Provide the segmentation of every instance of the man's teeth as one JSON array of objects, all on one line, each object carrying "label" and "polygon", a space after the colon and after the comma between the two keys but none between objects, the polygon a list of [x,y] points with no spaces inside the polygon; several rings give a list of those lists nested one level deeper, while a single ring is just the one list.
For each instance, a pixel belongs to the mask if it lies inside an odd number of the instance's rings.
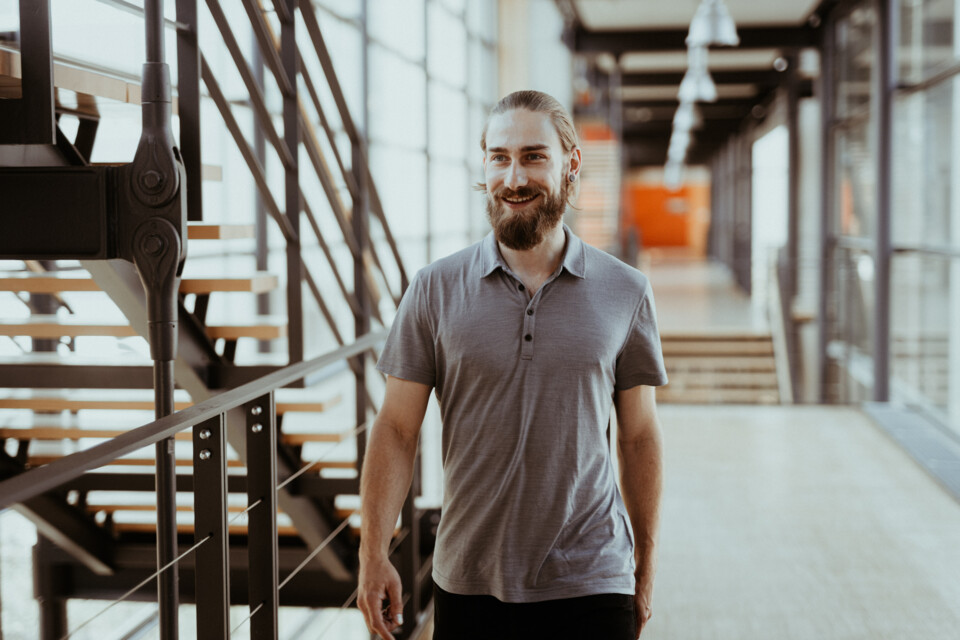
[{"label": "man's teeth", "polygon": [[535,194],[525,198],[517,198],[503,197],[507,201],[515,204],[519,204],[530,201],[536,197],[536,194]]}]

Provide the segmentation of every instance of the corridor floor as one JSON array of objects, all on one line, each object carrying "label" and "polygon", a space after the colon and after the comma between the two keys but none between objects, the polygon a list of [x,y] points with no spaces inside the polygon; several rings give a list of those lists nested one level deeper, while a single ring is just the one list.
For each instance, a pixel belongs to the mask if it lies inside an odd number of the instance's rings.
[{"label": "corridor floor", "polygon": [[687,406],[673,405],[659,408],[665,436],[665,479],[660,558],[652,618],[643,639],[849,639],[902,638],[930,640],[956,638],[960,619],[960,506],[862,414],[854,408],[808,407]]}]

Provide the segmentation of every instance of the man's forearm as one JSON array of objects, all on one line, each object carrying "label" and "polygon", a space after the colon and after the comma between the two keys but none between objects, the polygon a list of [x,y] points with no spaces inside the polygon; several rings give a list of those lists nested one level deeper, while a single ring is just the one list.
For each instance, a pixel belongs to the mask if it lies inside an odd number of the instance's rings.
[{"label": "man's forearm", "polygon": [[619,442],[621,458],[621,481],[623,496],[634,532],[636,569],[638,578],[652,580],[656,565],[656,552],[659,524],[660,505],[662,490],[662,443],[659,426],[645,430],[642,436],[631,440]]},{"label": "man's forearm", "polygon": [[378,419],[371,430],[370,438],[364,461],[361,483],[361,538],[360,549],[361,559],[386,555],[403,502],[411,483],[417,448],[416,438],[411,442],[389,424]]}]

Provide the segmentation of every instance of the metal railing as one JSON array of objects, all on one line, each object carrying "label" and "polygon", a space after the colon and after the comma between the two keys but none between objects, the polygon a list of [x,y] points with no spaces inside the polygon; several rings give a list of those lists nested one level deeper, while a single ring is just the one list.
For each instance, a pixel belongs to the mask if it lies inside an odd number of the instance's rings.
[{"label": "metal railing", "polygon": [[[235,629],[229,627],[230,574],[228,526],[241,517],[248,518],[248,572],[249,595],[251,638],[276,638],[280,591],[347,527],[348,519],[340,523],[323,542],[308,553],[300,564],[279,581],[276,493],[315,466],[319,460],[308,461],[295,473],[280,479],[276,471],[277,422],[274,392],[337,362],[361,354],[386,338],[386,330],[360,337],[354,344],[285,368],[123,434],[111,440],[0,482],[0,510],[37,498],[127,454],[174,437],[177,433],[193,428],[195,543],[103,610],[101,614],[170,570],[192,553],[196,579],[197,638],[228,638]],[[228,521],[227,497],[228,483],[226,438],[227,416],[234,408],[243,410],[247,443],[246,477],[247,509]],[[415,514],[405,507],[401,530],[392,543],[393,551],[416,539],[419,525]],[[422,579],[419,563],[412,563],[403,574],[404,582],[412,590],[405,598],[411,628],[417,620],[413,585]],[[68,638],[94,620],[90,618],[68,631]],[[408,504],[420,489],[416,473]],[[366,430],[366,422],[352,431],[355,437]],[[350,606],[355,594],[343,606]]]}]

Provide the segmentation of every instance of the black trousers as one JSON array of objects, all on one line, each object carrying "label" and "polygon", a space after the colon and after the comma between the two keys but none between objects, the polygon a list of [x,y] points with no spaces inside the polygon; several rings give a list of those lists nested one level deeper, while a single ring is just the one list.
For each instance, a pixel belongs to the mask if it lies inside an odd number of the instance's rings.
[{"label": "black trousers", "polygon": [[624,594],[604,594],[532,603],[505,603],[491,596],[468,596],[449,593],[434,586],[434,640],[637,640],[637,630],[634,597]]}]

